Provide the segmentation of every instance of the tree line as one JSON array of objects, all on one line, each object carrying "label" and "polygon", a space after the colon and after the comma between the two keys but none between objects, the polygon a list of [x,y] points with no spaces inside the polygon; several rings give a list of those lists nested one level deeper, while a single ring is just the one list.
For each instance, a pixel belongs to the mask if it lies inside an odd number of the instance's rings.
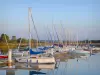
[{"label": "tree line", "polygon": [[[12,43],[20,43],[20,39],[21,41],[21,43],[28,43],[29,41],[29,39],[23,38],[16,38],[16,36],[12,36],[12,38],[11,38],[6,34],[1,34],[0,39],[0,43],[7,43],[5,42]],[[100,40],[84,40],[79,42],[84,42],[88,43],[90,41],[93,43],[100,43]],[[31,42],[35,43],[37,40],[33,39],[31,39]],[[39,39],[39,42],[43,43],[44,41],[45,40],[41,41]],[[64,42],[65,42],[65,41],[64,40]]]},{"label": "tree line", "polygon": [[[12,43],[20,43],[21,40],[21,43],[28,43],[29,41],[29,39],[23,38],[16,38],[16,36],[12,36],[12,38],[11,38],[6,34],[1,34],[0,39],[0,43],[7,43],[5,42]],[[36,42],[36,40],[35,39],[31,39],[32,42]]]}]

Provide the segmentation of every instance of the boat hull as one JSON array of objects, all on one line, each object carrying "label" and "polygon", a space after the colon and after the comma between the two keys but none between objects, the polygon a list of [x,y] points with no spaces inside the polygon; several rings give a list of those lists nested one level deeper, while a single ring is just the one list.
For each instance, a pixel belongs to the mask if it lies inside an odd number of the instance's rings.
[{"label": "boat hull", "polygon": [[9,57],[6,55],[0,55],[0,59],[7,58]]},{"label": "boat hull", "polygon": [[92,48],[92,50],[100,50],[100,47],[95,47],[97,48]]},{"label": "boat hull", "polygon": [[46,64],[56,63],[55,62],[55,58],[53,57],[47,57],[43,58],[16,58],[16,61],[20,62],[33,63]]},{"label": "boat hull", "polygon": [[85,54],[89,54],[90,52],[90,51],[78,50],[74,50],[75,53]]}]

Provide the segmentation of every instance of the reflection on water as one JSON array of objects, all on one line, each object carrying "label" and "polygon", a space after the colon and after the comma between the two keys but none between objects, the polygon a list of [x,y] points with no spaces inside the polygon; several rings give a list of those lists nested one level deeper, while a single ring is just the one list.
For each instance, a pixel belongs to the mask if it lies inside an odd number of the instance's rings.
[{"label": "reflection on water", "polygon": [[[21,74],[26,75],[32,75],[39,74],[37,75],[41,74],[46,75],[47,73],[41,70],[49,70],[47,71],[52,70],[56,69],[55,68],[55,64],[31,64],[21,63],[17,63],[13,66],[11,67],[13,68],[9,68],[6,66],[7,67],[2,67],[4,68],[0,71],[0,75],[2,74],[3,75],[23,75]],[[4,72],[3,73],[1,72],[3,69]],[[7,74],[4,74],[5,73]]]},{"label": "reflection on water", "polygon": [[6,75],[15,75],[15,71],[13,70],[6,70]]},{"label": "reflection on water", "polygon": [[21,63],[16,63],[15,65],[15,69],[31,69],[29,70],[33,69],[35,70],[48,69],[55,69],[55,64],[33,64]]},{"label": "reflection on water", "polygon": [[[89,57],[85,59],[86,58],[81,58],[70,59],[65,62],[59,62],[56,64],[32,64],[20,63],[16,63],[11,69],[7,69],[7,66],[2,68],[0,71],[0,75],[100,75],[100,59],[99,61],[100,57],[100,53],[97,53],[97,54],[90,56]],[[76,60],[78,59],[78,61]]]},{"label": "reflection on water", "polygon": [[46,73],[35,71],[31,71],[30,70],[29,75],[40,74],[46,74]]}]

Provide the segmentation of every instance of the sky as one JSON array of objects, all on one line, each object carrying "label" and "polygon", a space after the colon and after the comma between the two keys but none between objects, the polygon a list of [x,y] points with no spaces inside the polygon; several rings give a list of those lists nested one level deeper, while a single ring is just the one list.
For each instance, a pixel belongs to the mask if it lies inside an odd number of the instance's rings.
[{"label": "sky", "polygon": [[[100,29],[100,0],[0,0],[0,34],[5,33],[9,35],[10,37],[14,35],[18,37],[16,38],[23,37],[28,38],[29,36],[28,27],[29,29],[28,20],[28,7],[32,7],[32,13],[34,21],[35,24],[37,29],[38,33],[40,39],[47,39],[47,37],[48,35],[50,39],[50,34],[47,32],[50,32],[52,36],[53,39],[57,39],[57,37],[55,33],[55,30],[53,30],[53,26],[55,26],[57,32],[60,39],[67,39],[76,40],[78,35],[78,39],[80,40],[89,39],[96,40],[100,40],[100,33],[99,35]],[[31,33],[33,38],[36,38],[36,35],[32,23],[31,25]],[[63,28],[61,27],[63,26]],[[54,33],[54,37],[53,35]],[[62,23],[62,26],[61,25]]]}]

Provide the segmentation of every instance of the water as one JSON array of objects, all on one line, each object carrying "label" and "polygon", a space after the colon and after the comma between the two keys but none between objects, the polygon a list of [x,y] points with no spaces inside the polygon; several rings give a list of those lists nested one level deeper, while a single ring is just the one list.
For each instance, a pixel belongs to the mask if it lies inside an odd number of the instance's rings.
[{"label": "water", "polygon": [[82,58],[78,58],[78,61],[77,58],[73,59],[69,59],[68,61],[64,62],[59,62],[55,65],[53,64],[46,65],[48,64],[46,64],[42,65],[44,64],[39,65],[35,64],[36,65],[32,64],[28,65],[26,63],[22,64],[24,63],[20,64],[17,64],[12,67],[16,67],[15,66],[18,68],[14,69],[3,69],[5,70],[1,69],[0,71],[0,75],[100,75],[100,59],[99,61],[100,57],[100,53],[96,53],[98,54],[90,56],[86,59]]}]

